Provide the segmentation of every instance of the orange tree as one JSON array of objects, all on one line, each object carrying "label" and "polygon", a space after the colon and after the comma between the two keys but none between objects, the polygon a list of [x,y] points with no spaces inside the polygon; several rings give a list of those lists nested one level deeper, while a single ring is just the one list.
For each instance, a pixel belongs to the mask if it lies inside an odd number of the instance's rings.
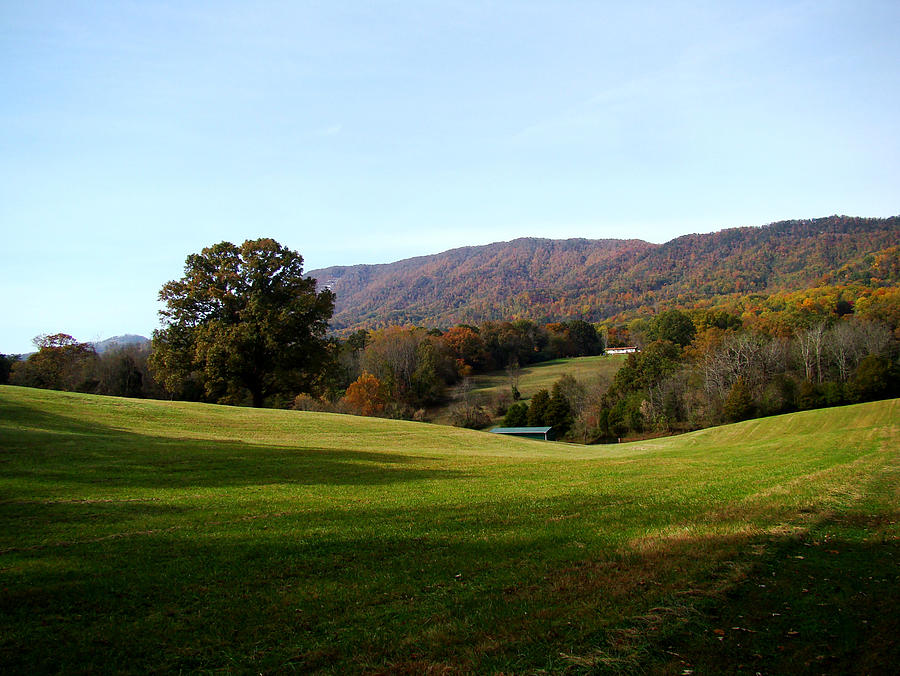
[{"label": "orange tree", "polygon": [[384,412],[388,402],[388,396],[385,386],[373,375],[365,371],[347,389],[343,401],[352,411],[364,416],[378,416]]}]

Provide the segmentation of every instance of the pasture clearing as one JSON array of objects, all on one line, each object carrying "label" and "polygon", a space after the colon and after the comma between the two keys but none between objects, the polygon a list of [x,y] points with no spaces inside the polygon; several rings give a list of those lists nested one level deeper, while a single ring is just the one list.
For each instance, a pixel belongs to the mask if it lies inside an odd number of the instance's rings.
[{"label": "pasture clearing", "polygon": [[[528,399],[540,389],[550,390],[555,382],[564,375],[570,375],[581,382],[588,384],[599,379],[611,382],[616,372],[625,361],[628,355],[600,355],[594,356],[560,359],[523,366],[521,370],[518,388],[523,399]],[[505,371],[498,371],[473,377],[473,393],[477,395],[493,395],[510,390],[509,377]]]},{"label": "pasture clearing", "polygon": [[[522,401],[527,403],[536,392],[541,389],[551,390],[554,383],[564,375],[570,375],[588,387],[598,383],[611,383],[617,371],[625,362],[627,355],[600,355],[594,356],[559,359],[524,366],[520,369],[518,387]],[[484,404],[493,422],[487,429],[501,423],[504,416],[496,415],[492,409],[491,402],[500,395],[511,397],[510,377],[505,370],[472,376],[470,397],[475,401]],[[460,404],[464,395],[457,389],[450,391],[451,397],[449,402],[430,410],[430,421],[442,424],[451,424],[453,408]]]}]

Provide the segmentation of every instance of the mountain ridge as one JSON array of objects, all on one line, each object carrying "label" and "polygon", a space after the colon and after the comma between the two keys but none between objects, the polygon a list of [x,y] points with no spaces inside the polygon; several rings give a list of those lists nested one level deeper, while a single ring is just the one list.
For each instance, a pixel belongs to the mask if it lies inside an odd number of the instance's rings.
[{"label": "mountain ridge", "polygon": [[98,354],[102,354],[107,351],[132,346],[140,346],[149,345],[150,341],[147,337],[136,334],[124,334],[111,337],[103,340],[90,343]]},{"label": "mountain ridge", "polygon": [[[598,321],[627,309],[660,303],[684,303],[736,293],[768,293],[816,286],[851,265],[866,271],[866,258],[880,253],[895,261],[900,240],[900,217],[876,218],[832,216],[682,235],[660,245],[638,239],[557,239],[528,237],[484,245],[460,247],[433,255],[419,256],[390,263],[321,268],[306,273],[335,292],[336,303],[332,329],[376,328],[394,323],[445,327],[457,323],[478,323],[486,320],[530,318],[540,322],[576,318]],[[900,283],[895,271],[888,283]]]}]

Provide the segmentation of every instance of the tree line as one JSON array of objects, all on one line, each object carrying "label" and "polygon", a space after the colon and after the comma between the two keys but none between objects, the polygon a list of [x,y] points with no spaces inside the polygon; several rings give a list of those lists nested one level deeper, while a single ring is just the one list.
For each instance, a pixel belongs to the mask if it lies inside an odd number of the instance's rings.
[{"label": "tree line", "polygon": [[[724,318],[720,313],[695,313],[693,318],[678,309],[664,311],[649,321],[643,350],[630,356],[596,404],[579,423],[588,427],[591,438],[605,440],[631,434],[685,431],[722,423],[800,410],[900,396],[900,373],[897,335],[886,322],[850,313],[823,318],[809,325],[799,325],[790,333],[769,333],[741,322],[737,317]],[[683,326],[683,330],[675,332],[663,328],[663,324]]]},{"label": "tree line", "polygon": [[93,345],[78,341],[68,333],[37,336],[33,341],[37,351],[23,359],[16,355],[0,355],[0,382],[29,387],[128,397],[168,398],[165,389],[153,376],[148,363],[150,348],[146,345],[130,345],[108,350],[99,355]]},{"label": "tree line", "polygon": [[[37,351],[23,360],[3,355],[0,367],[3,382],[36,387],[114,395],[160,397],[240,405],[287,407],[307,399],[335,404],[343,400],[348,410],[371,411],[394,416],[413,416],[418,409],[443,401],[449,388],[475,373],[561,357],[599,354],[604,348],[595,327],[581,320],[542,325],[528,320],[456,326],[445,330],[400,326],[371,331],[361,330],[342,338],[326,335],[335,300],[329,290],[317,290],[316,280],[303,276],[302,256],[268,238],[235,245],[224,241],[187,257],[182,278],[165,283],[158,296],[166,304],[160,314],[164,327],[154,332],[151,348],[125,347],[99,355],[92,346],[64,333],[36,337]],[[363,402],[363,392],[371,392],[373,401]]]},{"label": "tree line", "polygon": [[317,392],[304,392],[292,402],[295,408],[380,415],[425,420],[428,409],[446,402],[452,394],[461,404],[453,411],[453,423],[469,427],[483,427],[491,422],[482,402],[475,402],[470,393],[472,375],[503,369],[511,374],[510,399],[519,399],[514,375],[525,365],[560,358],[602,354],[603,350],[602,338],[593,326],[581,320],[542,325],[528,320],[513,322],[486,322],[478,326],[460,325],[445,330],[394,326],[370,331],[358,330],[345,339],[332,342],[333,358],[324,372]]},{"label": "tree line", "polygon": [[[91,346],[62,333],[36,338],[37,351],[25,360],[0,356],[0,382],[111,395],[170,398],[228,404],[319,410],[426,420],[430,410],[453,398],[452,423],[480,429],[502,416],[508,425],[550,425],[569,439],[585,442],[614,440],[624,436],[669,433],[755,416],[897,395],[900,294],[896,287],[830,285],[769,295],[752,294],[713,305],[637,311],[594,325],[579,319],[547,324],[526,320],[463,324],[443,329],[408,326],[356,331],[340,337],[327,334],[335,297],[303,274],[301,256],[268,238],[236,244],[222,242],[187,258],[182,279],[166,282],[161,291],[163,327],[154,332],[151,348],[130,346],[98,355]],[[606,344],[640,346],[610,382],[578,382],[569,375],[527,402],[519,402],[518,373],[526,365],[557,358],[602,354]],[[503,368],[509,377],[509,389],[489,402],[472,394],[471,376]]]}]

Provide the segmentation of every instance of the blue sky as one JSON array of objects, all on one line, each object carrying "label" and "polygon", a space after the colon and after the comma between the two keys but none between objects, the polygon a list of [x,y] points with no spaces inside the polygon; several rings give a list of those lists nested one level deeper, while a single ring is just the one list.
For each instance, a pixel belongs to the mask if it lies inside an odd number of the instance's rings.
[{"label": "blue sky", "polygon": [[0,330],[0,352],[25,352],[36,334],[64,332],[88,341],[128,332],[148,335],[158,326],[156,293],[165,281],[180,277],[185,257],[212,243],[270,236],[303,254],[307,268],[382,262],[523,236],[667,239],[686,233],[834,214],[885,216],[900,214],[900,2],[759,2],[223,2],[45,2],[25,0],[0,4],[0,284],[5,310]]}]

